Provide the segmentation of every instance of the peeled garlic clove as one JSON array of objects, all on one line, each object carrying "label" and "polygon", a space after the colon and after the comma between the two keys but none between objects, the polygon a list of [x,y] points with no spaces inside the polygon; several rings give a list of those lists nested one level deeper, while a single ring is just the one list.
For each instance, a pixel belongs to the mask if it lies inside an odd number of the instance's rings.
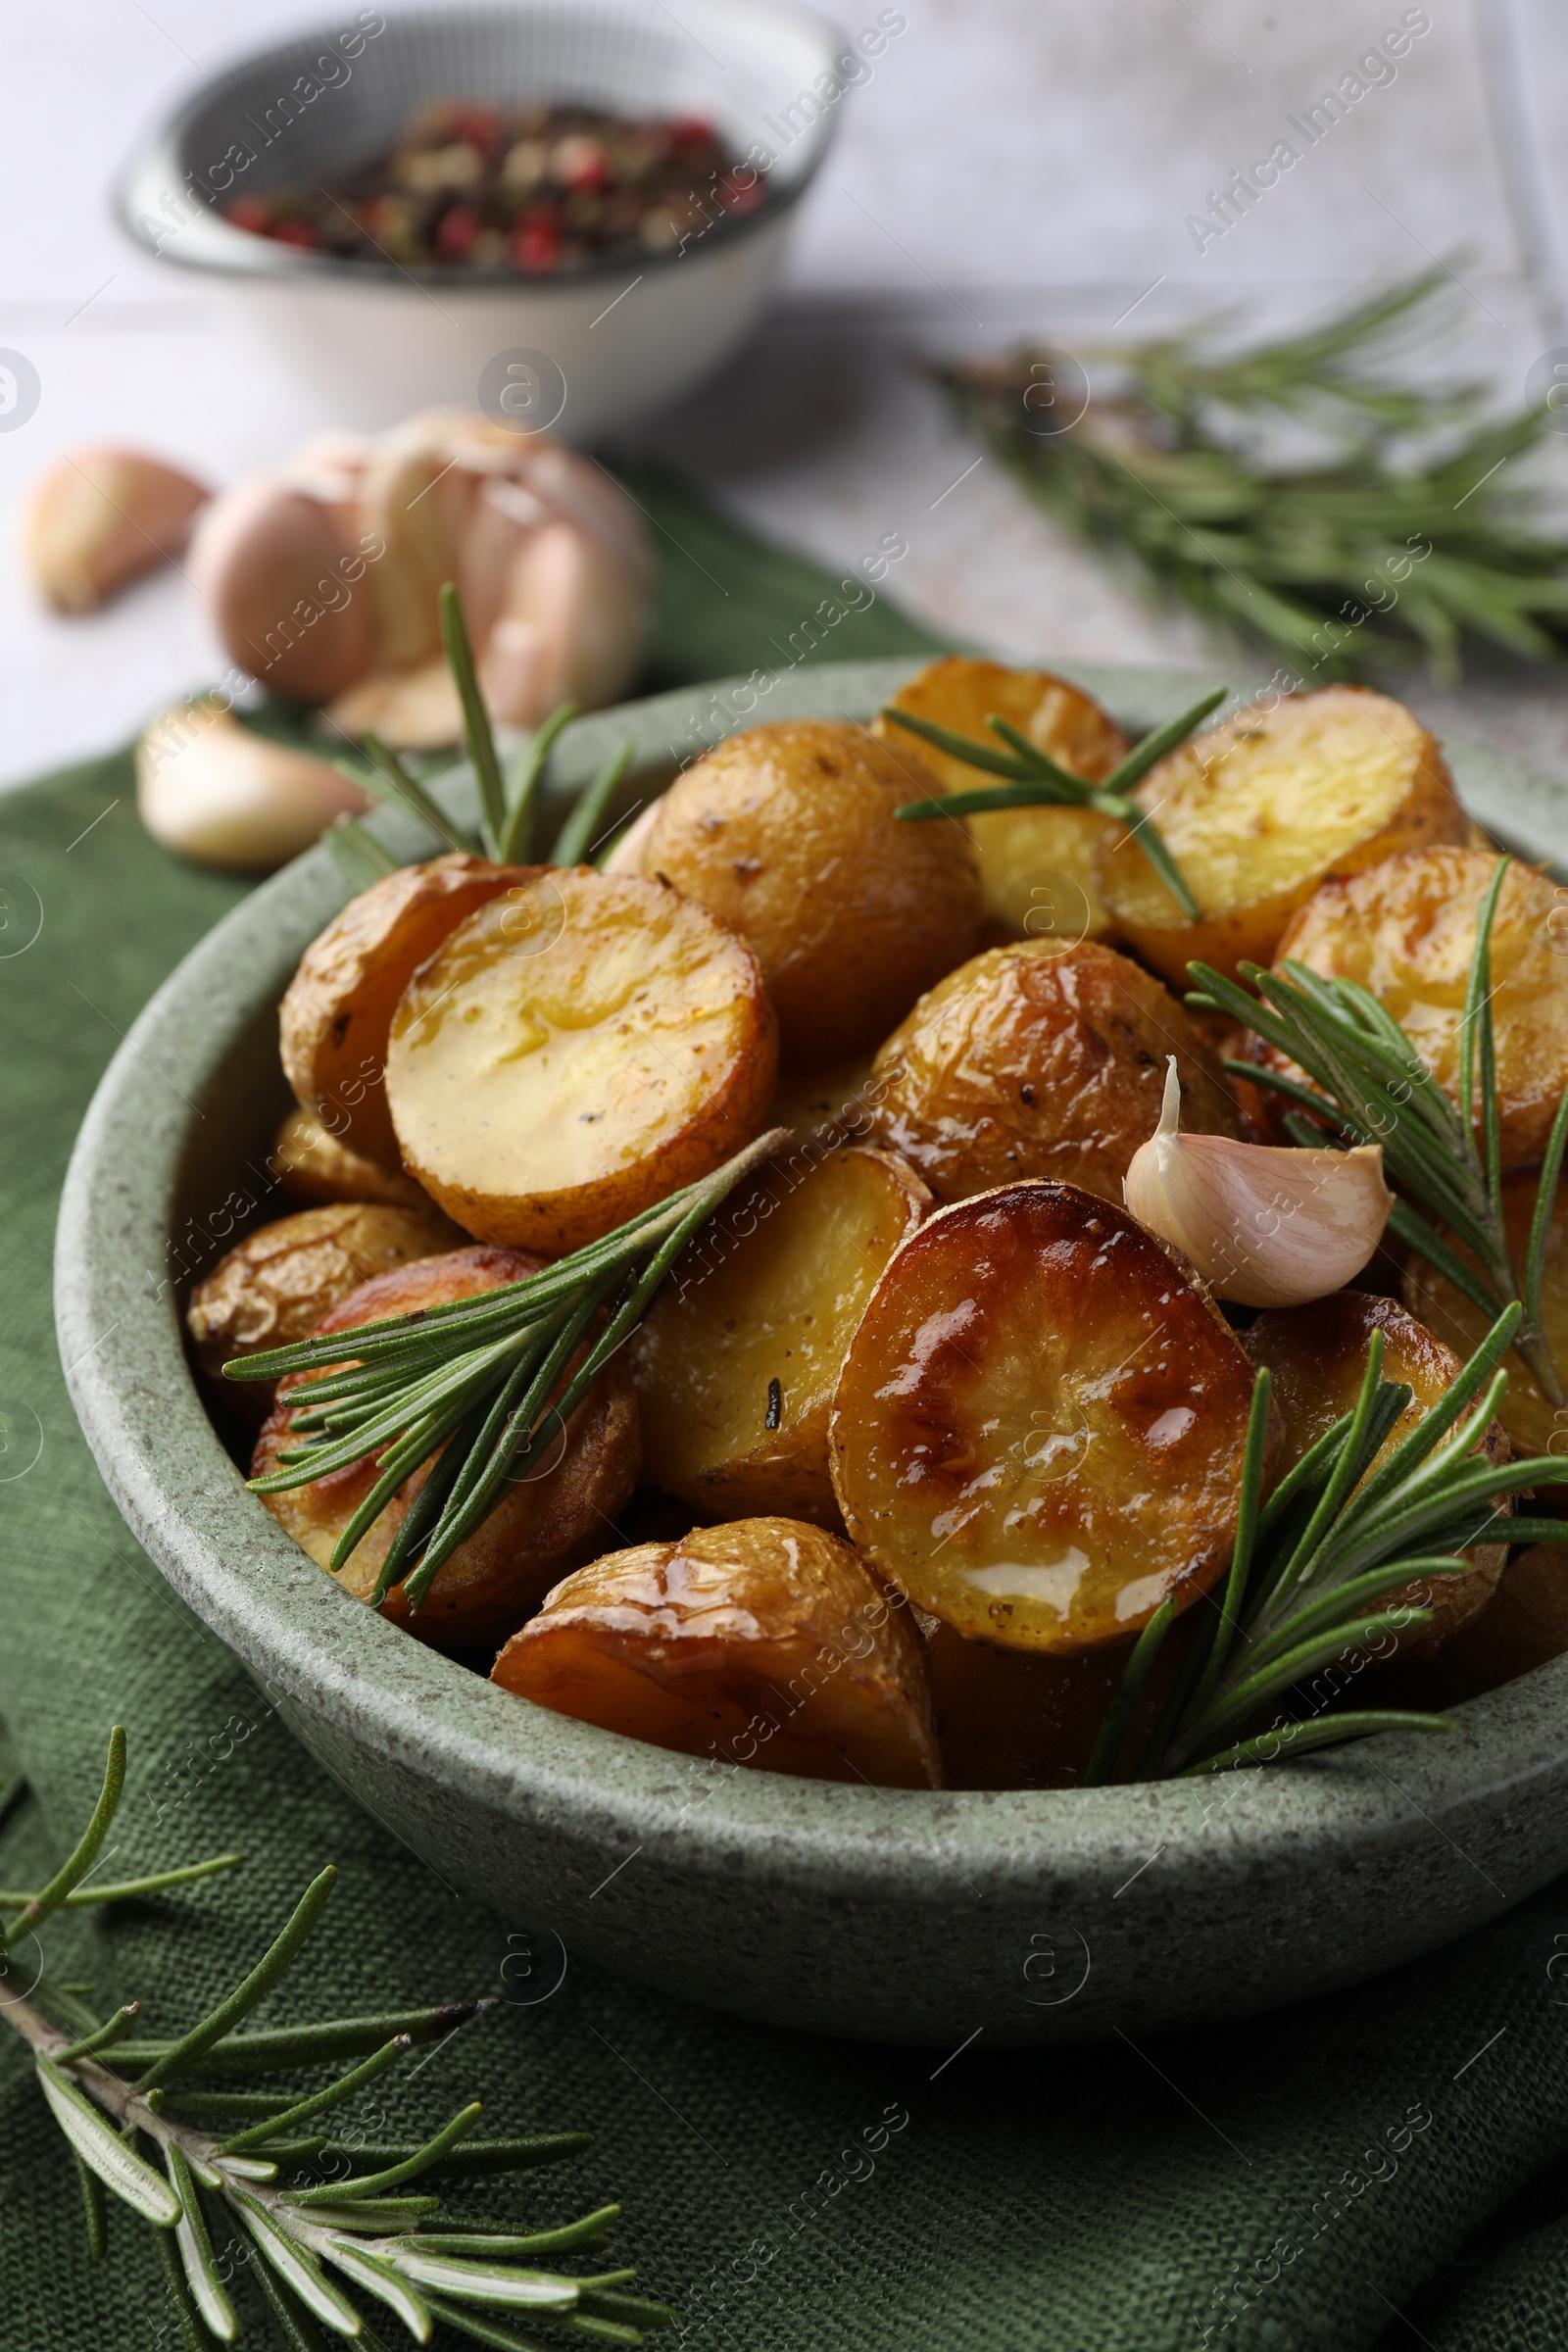
[{"label": "peeled garlic clove", "polygon": [[612,702],[631,686],[641,650],[645,612],[642,585],[597,536],[559,519],[542,524],[523,538],[511,571],[505,605],[491,630],[479,663],[480,684],[495,714],[515,725],[533,727],[565,698],[588,710]]},{"label": "peeled garlic clove", "polygon": [[237,486],[215,501],[194,533],[189,569],[193,584],[207,605],[212,624],[231,661],[275,693],[312,705],[354,684],[369,668],[374,632],[372,596],[373,559],[345,530],[339,511],[287,481],[260,476]]},{"label": "peeled garlic clove", "polygon": [[642,872],[642,853],[657,821],[664,796],[661,794],[641,811],[628,829],[617,840],[604,863],[603,870],[608,873],[638,875]]},{"label": "peeled garlic clove", "polygon": [[349,779],[323,761],[271,742],[243,726],[216,701],[172,706],[145,733],[136,749],[137,806],[146,828],[169,849],[199,863],[258,874],[271,871],[310,846],[338,813],[360,813],[372,804]]},{"label": "peeled garlic clove", "polygon": [[24,554],[36,593],[55,610],[74,615],[94,612],[134,579],[180,552],[189,537],[193,517],[211,495],[201,483],[137,452],[110,447],[88,447],[66,456],[41,478],[28,499],[23,518]]},{"label": "peeled garlic clove", "polygon": [[1381,1146],[1361,1146],[1348,1152],[1258,1147],[1216,1136],[1179,1132],[1180,1090],[1174,1056],[1169,1058],[1159,1126],[1132,1159],[1124,1183],[1125,1205],[1143,1226],[1181,1250],[1216,1296],[1240,1304],[1268,1308],[1298,1304],[1337,1292],[1368,1262],[1383,1233],[1394,1201],[1383,1177]]}]

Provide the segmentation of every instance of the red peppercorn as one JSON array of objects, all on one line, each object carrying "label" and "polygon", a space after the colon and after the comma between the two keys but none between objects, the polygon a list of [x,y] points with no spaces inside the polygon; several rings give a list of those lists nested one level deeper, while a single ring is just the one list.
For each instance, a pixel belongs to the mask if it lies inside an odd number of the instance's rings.
[{"label": "red peppercorn", "polygon": [[470,205],[453,205],[442,215],[436,227],[434,240],[439,253],[444,260],[462,260],[466,256],[473,244],[482,223],[478,211]]},{"label": "red peppercorn", "polygon": [[499,116],[491,109],[473,106],[459,106],[452,111],[451,135],[471,144],[487,159],[494,151],[502,134]]},{"label": "red peppercorn", "polygon": [[279,221],[270,231],[275,240],[300,249],[314,249],[320,243],[317,231],[308,221],[292,219]]},{"label": "red peppercorn", "polygon": [[694,116],[677,119],[670,126],[670,137],[673,145],[687,147],[706,145],[713,138],[711,127],[706,120]]},{"label": "red peppercorn", "polygon": [[741,216],[752,212],[761,204],[764,192],[760,176],[755,174],[745,183],[732,178],[718,182],[719,199],[731,215]]},{"label": "red peppercorn", "polygon": [[237,196],[223,208],[223,217],[231,224],[250,233],[266,234],[271,223],[271,208],[264,198],[253,194]]},{"label": "red peppercorn", "polygon": [[511,250],[514,261],[522,270],[536,273],[550,271],[556,267],[561,247],[561,226],[554,216],[526,218],[513,232]]}]

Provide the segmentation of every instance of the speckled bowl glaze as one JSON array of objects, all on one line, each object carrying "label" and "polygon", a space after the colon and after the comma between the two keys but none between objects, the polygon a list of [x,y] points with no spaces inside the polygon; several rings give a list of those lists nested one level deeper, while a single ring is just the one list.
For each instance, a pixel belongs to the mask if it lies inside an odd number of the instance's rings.
[{"label": "speckled bowl glaze", "polygon": [[[500,1690],[368,1613],[302,1555],[245,1486],[206,1415],[182,1351],[178,1315],[184,1282],[249,1224],[277,1213],[256,1176],[283,1102],[274,1008],[303,948],[351,893],[331,854],[318,848],[255,892],[192,953],[151,1003],[106,1074],[77,1143],[61,1206],[57,1273],[60,1343],[83,1429],[124,1518],[172,1585],[246,1665],[306,1747],[453,1886],[538,1931],[541,1993],[574,1955],[723,2009],[803,2029],[953,2049],[983,2031],[992,2043],[1042,2044],[1234,2017],[1365,1978],[1442,1943],[1507,1908],[1568,1865],[1568,1656],[1461,1709],[1451,1738],[1384,1736],[1326,1757],[1201,1782],[1067,1792],[927,1793],[821,1784],[689,1761],[547,1712]],[[555,762],[563,797],[628,732],[638,752],[631,795],[657,790],[678,762],[743,719],[736,682],[658,698],[577,723]],[[1448,746],[1460,787],[1480,819],[1525,853],[1548,857],[1568,829],[1556,788],[1477,747]],[[911,663],[816,666],[774,681],[756,714],[868,717]],[[1079,671],[1123,723],[1144,727],[1183,706],[1201,682],[1185,673]],[[421,846],[387,815],[374,820],[402,856]]]}]

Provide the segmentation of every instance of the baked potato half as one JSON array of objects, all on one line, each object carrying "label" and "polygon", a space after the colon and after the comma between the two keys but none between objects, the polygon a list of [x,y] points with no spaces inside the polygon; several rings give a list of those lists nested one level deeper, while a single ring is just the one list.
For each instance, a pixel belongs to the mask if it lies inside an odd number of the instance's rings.
[{"label": "baked potato half", "polygon": [[428,1198],[412,1179],[349,1148],[315,1114],[296,1105],[283,1117],[268,1161],[285,1198],[305,1207],[344,1202],[376,1202],[421,1210],[434,1208]]},{"label": "baked potato half", "polygon": [[465,1228],[484,1240],[558,1254],[571,1251],[711,1170],[758,1131],[776,1080],[776,1026],[756,958],[745,943],[700,906],[663,884],[579,869],[542,869],[466,917],[407,985],[392,1022],[385,1089],[405,1167]]},{"label": "baked potato half", "polygon": [[[1118,830],[1114,821],[1089,809],[1044,806],[978,812],[963,819],[978,852],[987,922],[1000,937],[1108,938],[1113,928],[1096,880],[1096,853],[1102,838]],[[1053,674],[951,655],[930,664],[892,696],[890,707],[1001,750],[986,721],[992,712],[1007,720],[1060,766],[1093,782],[1106,776],[1128,750],[1127,740],[1094,699]],[[880,714],[871,731],[897,751],[912,751],[932,772],[943,794],[974,790],[996,779],[924,742]]]},{"label": "baked potato half", "polygon": [[1251,706],[1179,747],[1152,769],[1133,797],[1152,814],[1202,912],[1189,920],[1130,834],[1120,827],[1100,846],[1096,877],[1111,921],[1143,959],[1178,987],[1186,985],[1188,961],[1200,959],[1230,975],[1241,961],[1270,962],[1292,916],[1329,877],[1356,872],[1394,853],[1465,841],[1467,823],[1437,742],[1402,705],[1367,689],[1341,685]]},{"label": "baked potato half", "polygon": [[828,1466],[828,1422],[839,1372],[858,1319],[884,1265],[932,1205],[931,1193],[906,1164],[879,1151],[856,1148],[820,1155],[804,1151],[763,1170],[755,1186],[728,1200],[677,1261],[633,1343],[632,1358],[647,1454],[657,1483],[709,1518],[776,1514],[837,1527],[838,1510]]},{"label": "baked potato half", "polygon": [[[1319,890],[1296,916],[1280,941],[1279,960],[1294,959],[1317,974],[1355,981],[1369,990],[1407,1033],[1415,1054],[1452,1100],[1457,1102],[1460,1022],[1476,941],[1478,909],[1498,861],[1491,853],[1446,847],[1398,855]],[[1502,1166],[1509,1171],[1541,1160],[1568,1077],[1568,964],[1559,931],[1550,927],[1561,906],[1556,884],[1522,863],[1510,859],[1494,922],[1491,956]],[[1263,1066],[1291,1067],[1266,1047],[1257,1056]]]},{"label": "baked potato half", "polygon": [[[563,1573],[597,1550],[637,1482],[641,1456],[636,1400],[624,1359],[615,1357],[531,1471],[508,1487],[495,1510],[440,1568],[417,1612],[411,1615],[400,1584],[381,1603],[381,1613],[438,1647],[492,1646],[510,1634]],[[318,1321],[318,1332],[350,1334],[361,1324],[477,1295],[539,1271],[539,1260],[506,1249],[474,1245],[381,1275],[360,1286]],[[268,1509],[318,1566],[328,1570],[337,1540],[376,1480],[376,1464],[366,1461],[292,1490],[261,1496]],[[408,1479],[336,1574],[345,1591],[368,1601],[392,1539],[429,1472],[428,1462]],[[289,1446],[289,1401],[316,1374],[279,1382],[277,1399],[257,1443],[251,1475],[270,1475]]]},{"label": "baked potato half", "polygon": [[[1338,1419],[1353,1409],[1363,1381],[1373,1332],[1383,1333],[1383,1378],[1410,1386],[1412,1398],[1374,1461],[1375,1469],[1443,1397],[1462,1369],[1460,1359],[1434,1332],[1393,1299],[1348,1289],[1296,1307],[1263,1311],[1242,1341],[1254,1364],[1269,1366],[1284,1437],[1278,1469],[1282,1477]],[[1401,1607],[1423,1607],[1432,1612],[1430,1625],[1398,1633],[1398,1648],[1432,1651],[1489,1606],[1507,1556],[1507,1544],[1483,1545],[1466,1555],[1474,1566],[1465,1578],[1435,1577],[1392,1590],[1365,1608],[1365,1615]],[[1485,1446],[1489,1461],[1506,1462],[1510,1449],[1500,1423],[1492,1423]]]},{"label": "baked potato half", "polygon": [[465,854],[452,853],[387,875],[350,902],[307,949],[280,1007],[280,1045],[284,1071],[299,1102],[355,1152],[395,1171],[400,1165],[398,1147],[381,1086],[392,1016],[409,979],[454,927],[477,906],[526,879],[530,869],[504,866]]},{"label": "baked potato half", "polygon": [[858,1325],[838,1385],[830,1430],[833,1481],[850,1538],[915,1603],[965,1636],[1016,1649],[1061,1652],[1124,1642],[1168,1599],[1185,1608],[1225,1571],[1234,1544],[1253,1367],[1218,1309],[1128,1212],[1073,1186],[1039,1181],[1012,1185],[938,1211],[909,1238],[886,1269]]},{"label": "baked potato half", "polygon": [[1185,1130],[1236,1136],[1238,1117],[1214,1057],[1187,1014],[1163,984],[1112,949],[1086,940],[1063,952],[1029,942],[988,950],[930,989],[879,1051],[867,1092],[876,1138],[912,1164],[940,1200],[952,1201],[1024,1177],[1071,1183],[1119,1203],[1127,1165],[1159,1122],[1167,1056],[1176,1054]]},{"label": "baked potato half", "polygon": [[223,1363],[306,1339],[324,1315],[369,1278],[461,1246],[466,1237],[428,1200],[418,1209],[369,1202],[340,1202],[303,1210],[258,1228],[220,1261],[192,1292],[185,1318],[198,1367],[221,1387],[222,1397],[254,1425],[271,1409],[275,1383],[222,1381]]},{"label": "baked potato half", "polygon": [[1494,1690],[1568,1652],[1568,1547],[1544,1543],[1524,1550],[1503,1569],[1491,1604],[1433,1654],[1412,1651],[1367,1673],[1365,1703],[1440,1712]]},{"label": "baked potato half", "polygon": [[511,1638],[491,1671],[495,1684],[556,1711],[683,1753],[809,1778],[906,1788],[939,1788],[941,1770],[921,1642],[898,1597],[887,1594],[846,1543],[817,1527],[781,1517],[761,1517],[696,1531],[678,1543],[646,1544],[603,1557],[556,1586],[539,1614]]},{"label": "baked potato half", "polygon": [[[1497,1415],[1516,1454],[1563,1456],[1563,1486],[1538,1490],[1539,1501],[1553,1512],[1568,1508],[1568,1408],[1551,1405],[1524,1360],[1512,1349],[1504,1359],[1509,1379]],[[1462,1358],[1470,1357],[1490,1327],[1491,1318],[1414,1250],[1406,1262],[1401,1289],[1405,1305]],[[1540,1298],[1540,1327],[1558,1374],[1568,1374],[1568,1184],[1560,1182],[1548,1214]],[[1531,1171],[1504,1178],[1501,1189],[1504,1231],[1512,1264],[1521,1271],[1527,1262],[1540,1173]],[[1446,1231],[1442,1237],[1460,1259],[1474,1266],[1473,1255],[1455,1234]]]},{"label": "baked potato half", "polygon": [[641,871],[665,880],[750,942],[778,1013],[784,1059],[796,1067],[819,1067],[871,1049],[902,1016],[925,987],[975,951],[983,917],[975,848],[959,825],[901,823],[896,808],[930,792],[933,780],[914,755],[880,743],[862,727],[827,720],[776,721],[728,738],[679,776],[664,795],[642,848]]}]

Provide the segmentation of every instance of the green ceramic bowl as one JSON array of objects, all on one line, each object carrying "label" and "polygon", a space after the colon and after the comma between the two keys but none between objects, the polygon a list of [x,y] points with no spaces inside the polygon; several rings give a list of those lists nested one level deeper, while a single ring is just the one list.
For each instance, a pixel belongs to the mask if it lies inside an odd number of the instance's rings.
[{"label": "green ceramic bowl", "polygon": [[[1522,1898],[1568,1865],[1568,1656],[1461,1709],[1451,1738],[1383,1736],[1333,1755],[1208,1782],[1064,1792],[927,1793],[821,1784],[693,1762],[533,1707],[424,1647],[355,1602],[306,1558],[251,1494],[209,1422],[187,1367],[177,1319],[185,1283],[247,1227],[278,1212],[257,1174],[284,1102],[274,1009],[302,950],[351,893],[330,853],[315,850],[253,894],[193,952],[149,1005],[106,1075],[77,1143],[62,1203],[57,1316],[76,1410],[127,1524],[175,1589],[247,1666],[307,1748],[450,1883],[540,1935],[541,1992],[575,1954],[705,2003],[813,2031],[953,2048],[983,2030],[992,2042],[1041,2043],[1234,2016],[1357,1981],[1445,1942]],[[625,733],[636,742],[635,793],[658,789],[680,760],[747,719],[723,683],[579,721],[556,760],[562,791],[574,790]],[[1450,745],[1455,773],[1481,820],[1526,852],[1546,857],[1568,832],[1555,789],[1497,757]],[[868,717],[910,663],[812,667],[774,682],[757,714]],[[1083,671],[1083,680],[1127,725],[1146,726],[1184,705],[1203,683],[1185,673]],[[421,848],[394,815],[374,820],[403,856]]]}]

